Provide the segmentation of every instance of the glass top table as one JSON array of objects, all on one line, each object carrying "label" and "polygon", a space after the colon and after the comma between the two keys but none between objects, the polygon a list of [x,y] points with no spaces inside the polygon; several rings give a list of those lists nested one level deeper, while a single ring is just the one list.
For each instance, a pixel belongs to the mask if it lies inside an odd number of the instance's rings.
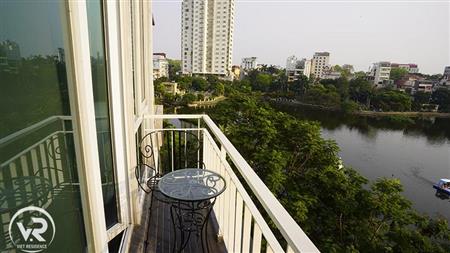
[{"label": "glass top table", "polygon": [[181,169],[168,173],[162,177],[158,184],[160,192],[168,197],[176,200],[192,202],[193,201],[201,201],[211,199],[220,195],[226,188],[226,183],[223,177],[215,172],[203,169]]}]

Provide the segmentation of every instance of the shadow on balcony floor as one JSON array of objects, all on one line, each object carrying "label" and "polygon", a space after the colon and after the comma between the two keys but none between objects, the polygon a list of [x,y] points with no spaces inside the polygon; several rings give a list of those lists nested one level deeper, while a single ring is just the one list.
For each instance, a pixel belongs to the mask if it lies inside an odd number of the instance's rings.
[{"label": "shadow on balcony floor", "polygon": [[[166,253],[173,252],[173,248],[175,241],[173,227],[170,215],[170,205],[154,200],[151,215],[149,234],[149,242],[146,253]],[[131,240],[131,244],[129,252],[144,252],[145,238],[148,219],[149,216],[147,211],[150,205],[150,195],[148,195],[144,207],[145,212],[143,212],[141,225],[135,227]],[[207,232],[207,238],[209,245],[209,252],[214,253],[218,253],[227,252],[223,243],[218,241],[216,236],[217,232],[214,225],[215,221],[210,220]],[[183,252],[187,253],[202,252],[201,244],[196,235],[192,235],[190,240]],[[180,237],[178,233],[178,241]]]}]

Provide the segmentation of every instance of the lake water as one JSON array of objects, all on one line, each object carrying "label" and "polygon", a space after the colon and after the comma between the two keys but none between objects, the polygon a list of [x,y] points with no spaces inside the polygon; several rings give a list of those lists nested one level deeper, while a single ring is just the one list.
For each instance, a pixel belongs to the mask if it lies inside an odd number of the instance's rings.
[{"label": "lake water", "polygon": [[335,140],[341,149],[339,154],[346,166],[352,167],[370,180],[375,180],[380,177],[394,177],[400,179],[404,187],[404,195],[412,202],[414,207],[420,212],[434,216],[438,214],[443,216],[450,222],[450,199],[442,199],[435,195],[436,191],[432,188],[432,184],[436,182],[441,178],[450,178],[450,118],[417,119],[415,123],[396,123],[389,120],[345,115],[335,112],[326,112],[298,106],[282,105],[274,106],[282,111],[288,112],[298,118],[319,121],[322,126],[322,137]]}]

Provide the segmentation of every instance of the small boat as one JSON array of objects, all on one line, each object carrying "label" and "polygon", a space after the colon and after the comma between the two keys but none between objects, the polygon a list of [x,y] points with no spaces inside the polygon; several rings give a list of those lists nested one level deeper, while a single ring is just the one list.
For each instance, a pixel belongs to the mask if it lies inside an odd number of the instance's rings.
[{"label": "small boat", "polygon": [[450,195],[450,179],[440,179],[438,183],[433,185],[433,189],[434,187],[438,192],[445,193],[449,195]]}]

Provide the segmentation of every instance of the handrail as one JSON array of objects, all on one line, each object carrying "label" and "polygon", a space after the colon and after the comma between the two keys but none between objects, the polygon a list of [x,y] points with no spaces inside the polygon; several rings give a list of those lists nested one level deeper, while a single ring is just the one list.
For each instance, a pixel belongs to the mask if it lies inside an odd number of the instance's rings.
[{"label": "handrail", "polygon": [[146,115],[145,118],[156,119],[203,119],[203,120],[217,139],[229,156],[253,192],[265,209],[288,243],[289,247],[296,252],[320,252],[309,238],[264,183],[238,151],[208,115],[186,115],[188,114],[174,115],[167,114],[165,115]]},{"label": "handrail", "polygon": [[16,138],[25,136],[25,135],[30,133],[31,132],[41,128],[45,126],[58,120],[64,120],[62,121],[70,120],[73,118],[71,116],[55,115],[57,116],[52,116],[45,119],[25,128],[11,134],[0,139],[0,146],[2,146],[10,142]]}]

